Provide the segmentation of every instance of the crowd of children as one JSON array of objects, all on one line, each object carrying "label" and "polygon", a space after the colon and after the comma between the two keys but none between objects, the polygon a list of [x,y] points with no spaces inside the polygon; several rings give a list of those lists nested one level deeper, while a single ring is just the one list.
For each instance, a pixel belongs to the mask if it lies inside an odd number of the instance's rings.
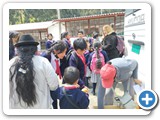
[{"label": "crowd of children", "polygon": [[[46,52],[36,58],[32,50],[39,44],[35,42],[32,36],[28,35],[22,35],[19,41],[15,45],[19,51],[18,50],[19,54],[10,61],[10,92],[10,108],[38,108],[36,104],[38,103],[44,105],[39,108],[49,108],[47,101],[39,100],[43,97],[47,97],[47,100],[51,95],[52,101],[53,99],[52,106],[54,110],[58,108],[63,109],[87,109],[90,103],[88,91],[89,85],[89,81],[91,81],[93,89],[92,91],[93,95],[100,96],[97,88],[102,87],[102,76],[100,73],[102,67],[110,60],[119,57],[116,48],[116,42],[115,38],[116,32],[110,31],[112,33],[107,33],[108,26],[104,26],[104,38],[101,43],[98,37],[98,33],[94,33],[92,39],[88,39],[84,38],[84,34],[82,30],[78,32],[78,38],[74,41],[72,46],[70,42],[70,36],[68,32],[61,33],[61,40],[53,41],[53,34],[48,34],[48,40],[46,43]],[[59,87],[57,83],[58,79],[58,75],[63,84]],[[46,91],[43,90],[42,83],[44,84]],[[38,79],[43,79],[41,83],[38,82]],[[35,79],[37,80],[37,84],[33,84]],[[32,92],[29,88],[31,84]],[[46,94],[48,91],[47,96],[42,94]],[[45,58],[49,59],[47,62]],[[59,106],[57,101],[57,100],[59,100]],[[28,85],[26,83],[28,79]],[[38,61],[43,61],[39,63]],[[39,94],[36,92],[39,91]],[[36,76],[33,75],[36,74]]]}]

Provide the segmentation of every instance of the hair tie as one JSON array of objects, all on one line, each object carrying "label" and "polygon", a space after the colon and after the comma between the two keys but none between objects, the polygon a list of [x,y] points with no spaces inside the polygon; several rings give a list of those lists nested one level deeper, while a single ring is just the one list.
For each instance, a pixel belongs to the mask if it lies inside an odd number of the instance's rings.
[{"label": "hair tie", "polygon": [[18,71],[24,74],[26,74],[26,70],[22,69],[24,68],[19,68],[19,70]]},{"label": "hair tie", "polygon": [[28,71],[28,67],[27,70],[24,69],[20,67],[18,71],[24,74],[26,74],[26,72]]},{"label": "hair tie", "polygon": [[110,65],[113,63],[109,61],[109,62],[106,63]]}]

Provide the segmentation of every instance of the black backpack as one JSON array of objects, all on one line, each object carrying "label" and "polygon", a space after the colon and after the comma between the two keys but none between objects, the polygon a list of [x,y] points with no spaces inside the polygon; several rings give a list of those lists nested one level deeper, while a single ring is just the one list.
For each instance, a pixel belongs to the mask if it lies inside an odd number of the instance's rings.
[{"label": "black backpack", "polygon": [[78,64],[78,56],[77,56],[75,51],[73,50],[75,49],[71,49],[71,51],[70,49],[66,56],[66,63],[68,67],[69,65],[69,60],[71,56],[72,54],[75,59],[77,66]]}]

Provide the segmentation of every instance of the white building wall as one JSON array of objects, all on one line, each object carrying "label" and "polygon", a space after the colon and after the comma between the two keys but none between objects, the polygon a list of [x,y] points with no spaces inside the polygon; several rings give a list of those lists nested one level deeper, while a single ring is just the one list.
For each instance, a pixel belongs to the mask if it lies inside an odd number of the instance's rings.
[{"label": "white building wall", "polygon": [[[138,68],[138,78],[144,83],[150,83],[151,79],[151,49],[150,28],[150,23],[148,21],[150,17],[147,18],[147,16],[150,16],[148,12],[147,12],[143,9],[140,10],[134,13],[136,15],[132,15],[132,14],[126,17],[125,16],[125,21],[124,34],[125,44],[127,48],[128,53],[128,57],[132,58],[137,60],[139,65]],[[132,51],[132,46],[133,44],[128,42],[128,40],[134,40],[144,42],[144,45],[141,45],[140,52],[141,53],[137,54],[136,53]],[[133,35],[134,33],[135,37],[134,39]],[[146,87],[146,84],[145,85]],[[150,84],[149,85],[150,87]]]},{"label": "white building wall", "polygon": [[[59,24],[57,23],[49,27],[48,28],[48,33],[52,33],[53,37],[54,35],[54,40],[60,40],[59,29]],[[64,32],[65,32],[65,26],[62,22],[61,24],[61,33]]]}]

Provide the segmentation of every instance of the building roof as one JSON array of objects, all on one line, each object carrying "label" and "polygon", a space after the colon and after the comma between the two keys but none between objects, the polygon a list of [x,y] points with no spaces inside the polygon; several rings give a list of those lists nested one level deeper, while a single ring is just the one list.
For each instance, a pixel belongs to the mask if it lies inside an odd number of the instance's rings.
[{"label": "building roof", "polygon": [[42,29],[46,29],[51,26],[55,24],[57,22],[50,21],[46,21],[48,22],[41,22],[31,23],[19,24],[13,25],[9,25],[9,30],[21,31],[26,30],[33,30]]},{"label": "building roof", "polygon": [[56,22],[54,21],[63,22],[75,21],[82,20],[86,20],[91,19],[102,18],[111,17],[120,16],[124,16],[125,13],[123,12],[114,12],[116,13],[111,13],[96,15],[86,16],[76,17],[68,18],[56,19],[52,21]]}]

